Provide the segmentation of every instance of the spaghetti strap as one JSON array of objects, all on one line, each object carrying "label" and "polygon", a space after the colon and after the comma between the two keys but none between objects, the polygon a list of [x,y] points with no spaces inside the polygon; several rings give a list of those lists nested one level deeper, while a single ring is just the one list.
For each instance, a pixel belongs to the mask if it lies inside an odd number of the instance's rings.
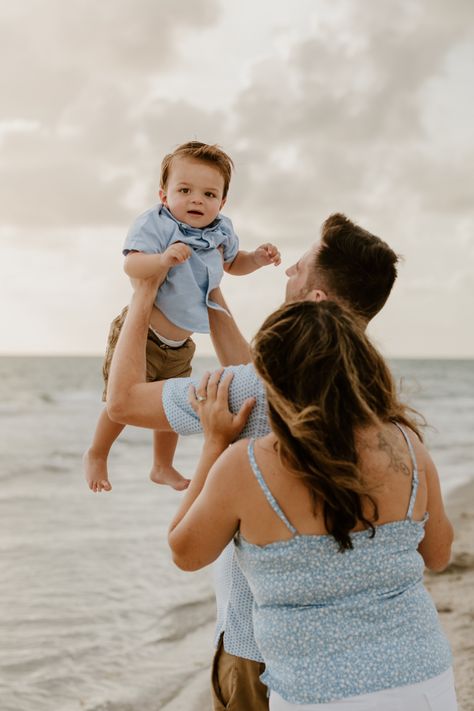
[{"label": "spaghetti strap", "polygon": [[268,487],[264,479],[261,471],[256,462],[254,451],[254,440],[250,439],[248,446],[248,451],[249,461],[253,472],[271,507],[281,520],[295,537],[297,534],[297,530],[288,520]]},{"label": "spaghetti strap", "polygon": [[417,462],[413,446],[411,441],[404,428],[399,423],[395,422],[394,423],[402,434],[406,442],[412,462],[413,471],[412,480],[411,493],[407,512],[406,519],[411,520],[412,518],[418,487],[419,480]]}]

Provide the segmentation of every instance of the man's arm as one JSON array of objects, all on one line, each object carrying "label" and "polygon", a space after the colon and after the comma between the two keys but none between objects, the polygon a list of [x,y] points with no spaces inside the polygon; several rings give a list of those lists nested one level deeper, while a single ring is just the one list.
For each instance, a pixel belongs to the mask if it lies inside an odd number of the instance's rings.
[{"label": "man's arm", "polygon": [[146,343],[150,317],[159,281],[157,276],[149,279],[137,280],[128,312],[119,337],[112,361],[107,390],[107,411],[112,421],[160,430],[171,430],[162,405],[162,394],[163,382],[146,383]]},{"label": "man's arm", "polygon": [[217,288],[211,292],[210,297],[213,301],[226,310],[228,314],[216,309],[210,308],[208,309],[211,339],[219,361],[222,366],[246,364],[251,362],[250,346],[240,331],[236,323],[229,310],[221,291]]}]

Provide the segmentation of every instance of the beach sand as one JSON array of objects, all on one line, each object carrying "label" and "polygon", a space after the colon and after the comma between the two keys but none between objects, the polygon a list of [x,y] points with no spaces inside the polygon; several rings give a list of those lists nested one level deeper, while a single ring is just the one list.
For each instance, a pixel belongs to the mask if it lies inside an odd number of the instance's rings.
[{"label": "beach sand", "polygon": [[425,583],[436,604],[442,624],[450,642],[454,658],[454,671],[459,707],[459,711],[474,711],[474,557],[474,481],[456,490],[449,496],[446,505],[447,510],[455,529],[455,537],[451,561],[446,570],[441,573],[425,573]]},{"label": "beach sand", "polygon": [[[425,583],[436,604],[443,627],[450,641],[454,658],[454,670],[459,707],[459,711],[474,711],[474,537],[474,480],[451,493],[446,504],[447,510],[455,528],[455,539],[451,561],[446,570],[441,573],[426,572]],[[208,687],[210,674],[210,662],[212,655],[212,642],[213,628],[207,627],[200,630],[197,641],[200,647],[199,660],[195,674],[179,696],[174,698],[172,704],[164,707],[162,711],[207,711],[212,709]]]}]

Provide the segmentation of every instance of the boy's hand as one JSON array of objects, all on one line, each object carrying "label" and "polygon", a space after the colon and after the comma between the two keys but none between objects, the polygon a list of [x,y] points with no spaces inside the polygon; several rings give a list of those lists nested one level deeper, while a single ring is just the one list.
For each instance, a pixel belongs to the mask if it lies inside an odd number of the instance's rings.
[{"label": "boy's hand", "polygon": [[190,247],[180,242],[176,242],[171,245],[163,252],[162,256],[166,267],[171,268],[186,261],[190,257],[191,253]]},{"label": "boy's hand", "polygon": [[254,260],[258,267],[262,267],[271,264],[278,266],[281,262],[281,258],[280,253],[277,247],[270,243],[266,243],[261,245],[255,250],[253,254]]}]

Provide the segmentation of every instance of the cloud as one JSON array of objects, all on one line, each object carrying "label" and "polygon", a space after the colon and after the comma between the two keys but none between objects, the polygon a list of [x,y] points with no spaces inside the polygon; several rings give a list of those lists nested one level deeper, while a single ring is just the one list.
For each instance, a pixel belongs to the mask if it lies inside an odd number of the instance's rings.
[{"label": "cloud", "polygon": [[[48,290],[37,274],[31,280],[43,313],[57,313],[53,304],[70,299],[75,323],[81,320],[80,304],[86,304],[102,328],[122,305],[129,288],[119,273],[121,241],[132,218],[155,200],[161,157],[178,143],[193,138],[222,144],[237,164],[227,207],[245,249],[269,239],[279,244],[290,263],[317,238],[320,225],[330,212],[342,211],[383,238],[406,257],[394,296],[373,328],[393,354],[404,348],[421,353],[437,342],[436,315],[449,321],[452,334],[458,332],[460,353],[474,352],[474,341],[464,325],[469,305],[474,302],[474,207],[471,194],[474,181],[474,87],[474,11],[471,0],[460,0],[449,6],[442,0],[391,0],[384,2],[342,0],[306,2],[307,22],[285,28],[278,24],[251,64],[241,43],[245,72],[238,78],[226,68],[228,39],[221,31],[227,8],[224,0],[185,0],[180,5],[150,0],[98,3],[25,0],[2,9],[2,109],[0,115],[0,240],[16,247],[7,253],[18,262],[37,244],[41,246],[41,269],[47,270],[49,249],[53,269]],[[284,278],[275,271],[254,278],[244,296],[238,280],[224,283],[239,322],[249,336],[259,322],[249,303],[258,302],[260,318],[281,300]],[[271,24],[271,5],[245,2],[239,9],[239,34],[250,21],[253,29]],[[214,65],[213,56],[219,61],[219,80],[236,87],[233,94],[226,86],[229,103],[216,101],[221,85],[202,73]],[[398,342],[409,313],[416,322],[408,341]],[[91,327],[80,326],[75,343],[87,343]],[[62,322],[58,317],[54,339],[60,343]],[[72,278],[54,280],[54,271],[69,273]],[[56,254],[74,251],[73,263]],[[96,339],[90,349],[100,351],[103,340]],[[196,36],[199,30],[206,31],[201,48]],[[75,303],[73,282],[83,294]],[[180,75],[174,95],[170,78]],[[202,63],[200,53],[212,56],[210,63]],[[455,354],[458,343],[443,344]]]},{"label": "cloud", "polygon": [[[276,205],[286,207],[278,212],[281,239],[294,239],[296,213],[297,238],[312,224],[311,215],[325,213],[339,207],[363,216],[382,203],[387,216],[394,216],[403,204],[404,211],[428,208],[441,213],[460,209],[472,216],[472,201],[468,197],[469,186],[472,182],[473,142],[464,145],[462,160],[443,149],[446,132],[428,130],[426,116],[433,104],[449,106],[452,76],[446,76],[445,67],[454,50],[474,37],[472,26],[473,11],[469,2],[460,2],[456,14],[440,2],[426,2],[388,4],[393,12],[387,13],[387,3],[339,3],[340,13],[320,24],[317,35],[293,46],[288,57],[265,61],[255,68],[251,83],[235,104],[235,137],[246,136],[246,147],[237,158],[237,165],[246,165],[246,179],[253,189],[240,195],[245,211],[261,215],[260,228],[273,219]],[[463,113],[473,112],[474,96],[471,83],[455,116],[451,111],[448,132],[456,132]],[[293,157],[289,166],[272,164],[271,155],[286,148],[292,151]]]},{"label": "cloud", "polygon": [[0,117],[0,179],[6,188],[0,195],[0,212],[3,225],[55,225],[117,224],[131,217],[125,202],[137,179],[142,116],[155,81],[166,68],[179,63],[183,57],[180,32],[212,26],[219,18],[218,0],[183,0],[177,8],[175,3],[150,0],[125,0],[118,3],[108,0],[98,3],[88,0],[65,3],[55,0],[45,3],[29,0],[5,9],[0,27],[2,106]]}]

